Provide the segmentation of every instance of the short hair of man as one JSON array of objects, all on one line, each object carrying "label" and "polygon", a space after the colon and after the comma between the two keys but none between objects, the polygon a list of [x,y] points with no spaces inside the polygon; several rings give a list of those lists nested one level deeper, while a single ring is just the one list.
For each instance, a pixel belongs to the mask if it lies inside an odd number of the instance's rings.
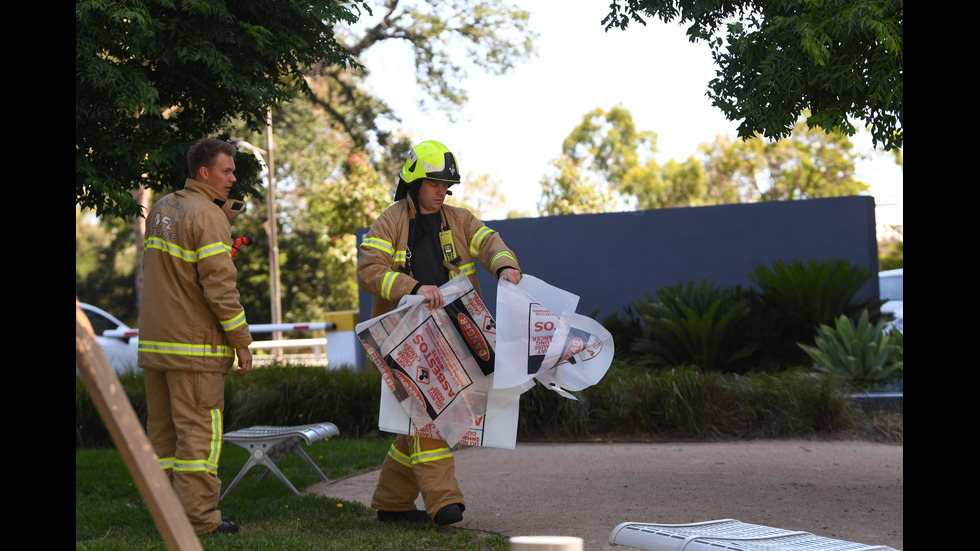
[{"label": "short hair of man", "polygon": [[237,152],[236,146],[226,141],[214,138],[203,138],[194,144],[189,150],[187,154],[187,163],[191,178],[196,178],[198,169],[202,167],[210,167],[218,155],[222,153],[234,157]]}]

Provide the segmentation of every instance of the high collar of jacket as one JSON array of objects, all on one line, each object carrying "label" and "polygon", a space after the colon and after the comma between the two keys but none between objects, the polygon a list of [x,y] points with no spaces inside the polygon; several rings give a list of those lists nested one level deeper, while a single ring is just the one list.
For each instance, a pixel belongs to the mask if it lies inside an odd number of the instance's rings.
[{"label": "high collar of jacket", "polygon": [[200,194],[208,199],[221,209],[226,216],[230,220],[245,210],[245,203],[241,200],[224,197],[214,188],[202,182],[192,179],[185,179],[184,190]]}]

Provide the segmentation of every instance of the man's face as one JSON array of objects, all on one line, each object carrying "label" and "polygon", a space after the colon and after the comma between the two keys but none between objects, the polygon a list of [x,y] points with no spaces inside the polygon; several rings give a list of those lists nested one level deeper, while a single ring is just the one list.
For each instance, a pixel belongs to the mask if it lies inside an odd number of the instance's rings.
[{"label": "man's face", "polygon": [[430,180],[424,180],[419,187],[418,198],[419,208],[422,214],[431,214],[439,211],[445,200],[450,184],[438,182]]},{"label": "man's face", "polygon": [[225,153],[219,153],[212,163],[210,167],[202,167],[199,172],[200,176],[206,184],[219,192],[223,197],[227,197],[233,185],[237,180],[234,174],[236,166],[233,158]]}]

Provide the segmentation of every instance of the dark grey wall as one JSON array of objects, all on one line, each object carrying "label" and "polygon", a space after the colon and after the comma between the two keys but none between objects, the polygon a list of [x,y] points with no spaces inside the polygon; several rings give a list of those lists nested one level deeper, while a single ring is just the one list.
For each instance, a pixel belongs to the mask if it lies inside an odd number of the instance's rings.
[{"label": "dark grey wall", "polygon": [[[577,215],[486,221],[516,253],[523,271],[580,297],[577,313],[587,315],[597,312],[598,321],[621,310],[648,291],[652,296],[657,288],[706,279],[723,287],[735,285],[752,286],[749,275],[759,263],[770,265],[776,261],[843,259],[866,268],[872,275],[878,271],[874,199],[865,195],[837,198],[653,210],[624,213]],[[496,283],[491,275],[478,268],[484,301],[495,313]],[[371,296],[360,292],[360,321],[369,320]],[[878,297],[878,280],[872,276],[861,294],[862,298]],[[367,230],[357,230],[358,245]]]}]

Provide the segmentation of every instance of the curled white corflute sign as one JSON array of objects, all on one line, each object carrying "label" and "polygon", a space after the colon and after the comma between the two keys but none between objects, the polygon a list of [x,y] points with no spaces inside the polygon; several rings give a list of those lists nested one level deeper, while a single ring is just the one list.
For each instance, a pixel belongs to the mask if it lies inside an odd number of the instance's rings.
[{"label": "curled white corflute sign", "polygon": [[356,331],[369,357],[382,373],[383,382],[379,428],[390,432],[442,439],[451,445],[458,443],[513,448],[515,444],[519,395],[524,389],[513,389],[503,392],[494,391],[492,383],[495,354],[495,321],[465,275],[455,278],[440,288],[446,300],[445,306],[432,312],[418,296],[406,297],[396,310],[357,325]]},{"label": "curled white corflute sign", "polygon": [[573,312],[579,298],[529,275],[523,275],[520,284],[516,286],[505,280],[498,281],[497,304],[498,331],[497,336],[497,358],[494,382],[494,389],[510,388],[535,379],[549,388],[569,398],[576,399],[568,391],[579,391],[599,382],[610,367],[614,352],[612,335],[594,319]]},{"label": "curled white corflute sign", "polygon": [[441,439],[450,444],[515,448],[520,395],[534,386],[534,380],[571,399],[576,398],[567,391],[579,391],[598,382],[609,367],[613,353],[612,336],[591,318],[573,313],[579,298],[531,276],[524,275],[518,287],[502,279],[498,286],[496,321],[464,275],[440,287],[447,305],[432,312],[419,296],[406,296],[395,310],[357,325],[355,329],[367,355],[382,374],[379,429],[389,432]]}]

